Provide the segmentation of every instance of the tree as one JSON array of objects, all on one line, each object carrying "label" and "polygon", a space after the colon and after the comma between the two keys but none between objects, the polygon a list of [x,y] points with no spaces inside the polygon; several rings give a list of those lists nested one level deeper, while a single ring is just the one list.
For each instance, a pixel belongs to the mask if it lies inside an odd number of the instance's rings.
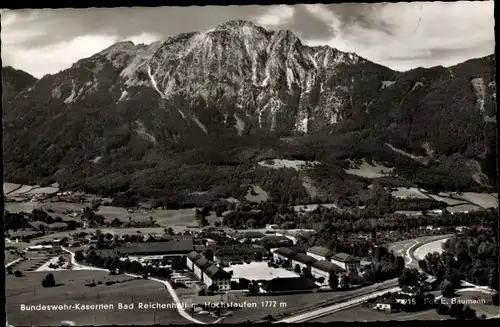
[{"label": "tree", "polygon": [[250,283],[249,282],[248,288],[250,292],[250,293],[255,294],[259,292],[259,287],[258,283],[254,280]]},{"label": "tree", "polygon": [[13,269],[10,265],[8,268],[7,266],[7,271],[9,275],[12,275],[13,273]]},{"label": "tree", "polygon": [[454,296],[455,294],[455,290],[452,283],[448,281],[444,281],[441,286],[441,293],[443,297],[450,298]]},{"label": "tree", "polygon": [[329,275],[329,279],[328,281],[329,285],[332,290],[336,290],[338,287],[339,281],[338,283],[338,278],[335,274],[331,274]]},{"label": "tree", "polygon": [[309,279],[313,280],[314,278],[314,276],[312,274],[310,269],[305,267],[302,270],[302,276]]},{"label": "tree", "polygon": [[213,293],[217,292],[219,289],[217,285],[215,284],[211,284],[208,288],[209,291]]},{"label": "tree", "polygon": [[111,227],[121,227],[123,223],[120,219],[116,218],[114,218],[110,223]]},{"label": "tree", "polygon": [[436,306],[436,312],[440,315],[448,315],[449,313],[449,308],[445,304],[439,303]]},{"label": "tree", "polygon": [[348,289],[350,286],[350,280],[348,275],[343,275],[342,278],[342,288],[344,289]]},{"label": "tree", "polygon": [[410,268],[404,268],[402,275],[398,278],[398,283],[400,287],[407,286],[418,286],[419,284],[419,273],[417,269],[413,268],[409,269]]},{"label": "tree", "polygon": [[17,270],[14,272],[15,277],[22,277],[23,275],[21,271]]},{"label": "tree", "polygon": [[214,256],[213,251],[209,248],[205,248],[207,249],[203,250],[202,255],[208,260],[212,261],[214,260]]},{"label": "tree", "polygon": [[42,287],[46,288],[47,287],[51,287],[55,286],[55,279],[53,274],[52,273],[48,273],[42,281]]}]

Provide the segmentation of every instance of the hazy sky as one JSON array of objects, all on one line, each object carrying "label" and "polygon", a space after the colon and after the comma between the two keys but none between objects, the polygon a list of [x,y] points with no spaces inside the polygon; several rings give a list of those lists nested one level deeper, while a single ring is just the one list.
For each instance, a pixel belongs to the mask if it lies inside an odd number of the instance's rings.
[{"label": "hazy sky", "polygon": [[403,71],[420,66],[427,67],[438,65],[448,66],[473,58],[481,57],[494,53],[494,2],[465,2],[448,2],[357,4],[274,6],[182,7],[91,9],[80,9],[8,10],[2,12],[1,51],[4,66],[10,65],[28,72],[37,77],[65,69],[78,60],[92,55],[120,40],[130,40],[136,43],[150,43],[179,33],[210,29],[228,20],[239,19],[248,20],[269,29],[290,29],[307,45],[328,45],[344,51],[353,52],[372,61]]}]

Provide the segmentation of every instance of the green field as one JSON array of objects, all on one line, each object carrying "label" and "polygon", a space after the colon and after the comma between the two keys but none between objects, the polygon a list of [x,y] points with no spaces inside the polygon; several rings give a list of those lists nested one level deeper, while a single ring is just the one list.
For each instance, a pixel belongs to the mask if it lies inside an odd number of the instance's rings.
[{"label": "green field", "polygon": [[[20,278],[9,275],[6,279],[6,309],[10,324],[16,326],[27,326],[32,324],[50,326],[58,326],[63,321],[71,321],[77,325],[128,324],[180,324],[188,322],[179,315],[176,309],[138,309],[139,303],[157,302],[169,304],[173,302],[168,292],[160,283],[147,280],[133,280],[128,276],[110,276],[104,271],[84,271],[57,271],[53,272],[56,282],[61,285],[51,288],[41,288],[41,281],[48,272],[32,272]],[[39,311],[21,311],[21,304],[28,305],[57,305],[61,304],[74,305],[78,303],[83,304],[102,304],[115,305],[112,310],[94,310],[84,311],[74,308],[69,310]],[[117,310],[118,303],[135,303],[135,310]],[[86,281],[92,280],[96,282],[100,281],[104,284],[91,288],[85,286]],[[109,286],[104,285],[105,280],[131,280]]]},{"label": "green field", "polygon": [[151,212],[148,212],[144,210],[130,213],[124,208],[109,206],[101,206],[96,213],[105,217],[107,222],[115,218],[119,218],[122,222],[127,223],[130,216],[133,221],[149,221],[151,216],[160,226],[170,227],[179,226],[196,225],[195,213],[194,209],[162,210],[156,209]]},{"label": "green field", "polygon": [[[235,303],[248,303],[255,304],[257,307],[245,307],[232,312],[232,315],[224,318],[223,323],[242,323],[248,320],[253,321],[259,321],[270,315],[278,319],[280,315],[287,313],[291,315],[295,314],[299,310],[307,308],[313,310],[317,308],[318,303],[329,300],[340,300],[347,297],[354,297],[365,293],[372,289],[379,287],[381,285],[374,285],[358,289],[346,291],[323,292],[298,294],[276,295],[264,296],[266,295],[252,296],[246,296],[246,293],[229,293],[229,301]],[[178,294],[179,298],[192,298],[193,303],[217,302],[221,301],[221,296],[193,296],[192,292],[186,292],[186,295]]]},{"label": "green field", "polygon": [[449,318],[449,316],[444,316],[438,315],[434,309],[420,312],[412,313],[401,312],[395,313],[387,313],[380,311],[378,311],[366,306],[360,306],[333,313],[307,322],[316,322],[325,323],[337,321],[353,321],[362,322],[385,321],[389,321],[396,320],[400,321],[409,320],[441,320]]}]

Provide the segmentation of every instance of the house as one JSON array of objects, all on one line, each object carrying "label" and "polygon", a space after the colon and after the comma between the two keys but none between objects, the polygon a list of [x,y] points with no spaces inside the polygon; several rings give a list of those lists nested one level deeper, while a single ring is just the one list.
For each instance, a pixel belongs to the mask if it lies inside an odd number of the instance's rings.
[{"label": "house", "polygon": [[158,242],[144,243],[134,243],[124,246],[117,248],[118,253],[122,255],[152,255],[175,256],[183,256],[194,250],[193,239],[186,239],[184,240],[175,240]]},{"label": "house", "polygon": [[348,275],[354,274],[358,274],[358,272],[360,268],[360,259],[345,253],[337,253],[331,257],[330,261],[335,264],[346,270]]},{"label": "house", "polygon": [[240,261],[242,260],[244,261],[248,260],[253,261],[266,259],[268,255],[268,251],[261,246],[256,245],[252,244],[238,244],[234,245],[218,245],[213,247],[214,261],[220,264],[229,263],[236,260]]},{"label": "house", "polygon": [[292,257],[292,266],[294,270],[295,270],[297,266],[300,267],[301,272],[304,268],[308,269],[311,269],[311,264],[318,260],[306,254],[302,253],[299,253]]},{"label": "house", "polygon": [[319,260],[311,263],[311,271],[312,275],[316,278],[323,278],[323,282],[320,283],[321,286],[325,286],[329,284],[330,275],[335,275],[338,279],[340,285],[341,281],[341,277],[345,274],[346,270],[334,264],[329,261],[323,260]]},{"label": "house", "polygon": [[263,283],[260,289],[262,293],[269,294],[276,294],[299,293],[314,292],[318,291],[319,287],[315,283],[308,279],[303,277],[295,277],[291,278],[275,278],[271,280],[267,281]]},{"label": "house", "polygon": [[323,260],[330,261],[331,257],[333,256],[333,252],[330,250],[324,247],[319,246],[315,246],[308,249],[307,248],[306,254],[318,260]]},{"label": "house", "polygon": [[207,268],[203,272],[204,276],[203,281],[208,288],[213,284],[217,285],[219,291],[226,291],[231,289],[231,274],[213,264]]},{"label": "house", "polygon": [[204,257],[202,256],[194,262],[194,269],[193,271],[196,276],[203,282],[204,282],[204,275],[203,271],[207,268],[213,265],[213,262],[212,262],[208,260]]},{"label": "house", "polygon": [[243,233],[243,238],[254,242],[262,240],[265,236],[263,233],[255,231],[250,231]]},{"label": "house", "polygon": [[261,239],[260,243],[261,245],[266,247],[267,248],[271,248],[285,246],[289,246],[293,245],[293,244],[292,240],[291,240],[285,236],[273,235],[267,235]]},{"label": "house", "polygon": [[273,261],[276,262],[283,262],[287,260],[287,259],[291,259],[296,254],[294,250],[285,247],[281,247],[276,249],[275,249],[272,251],[273,255]]},{"label": "house", "polygon": [[193,252],[189,252],[186,257],[186,265],[190,270],[194,270],[194,265],[195,261],[196,261],[202,257],[202,255],[195,251],[191,251]]},{"label": "house", "polygon": [[390,311],[393,309],[394,305],[394,301],[390,299],[380,299],[376,301],[376,303],[374,309],[384,311]]},{"label": "house", "polygon": [[428,278],[422,282],[422,287],[426,289],[427,290],[433,290],[437,288],[439,286],[440,282],[438,279],[432,276],[428,276]]}]

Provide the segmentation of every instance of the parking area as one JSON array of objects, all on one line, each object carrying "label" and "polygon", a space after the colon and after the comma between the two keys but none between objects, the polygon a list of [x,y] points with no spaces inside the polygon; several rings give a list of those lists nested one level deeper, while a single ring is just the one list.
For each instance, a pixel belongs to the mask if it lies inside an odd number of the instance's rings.
[{"label": "parking area", "polygon": [[231,265],[224,269],[229,272],[233,271],[232,279],[237,279],[244,278],[250,280],[270,280],[276,278],[290,278],[299,276],[295,272],[281,268],[269,267],[267,262],[253,262],[251,263],[246,263],[235,265]]}]

